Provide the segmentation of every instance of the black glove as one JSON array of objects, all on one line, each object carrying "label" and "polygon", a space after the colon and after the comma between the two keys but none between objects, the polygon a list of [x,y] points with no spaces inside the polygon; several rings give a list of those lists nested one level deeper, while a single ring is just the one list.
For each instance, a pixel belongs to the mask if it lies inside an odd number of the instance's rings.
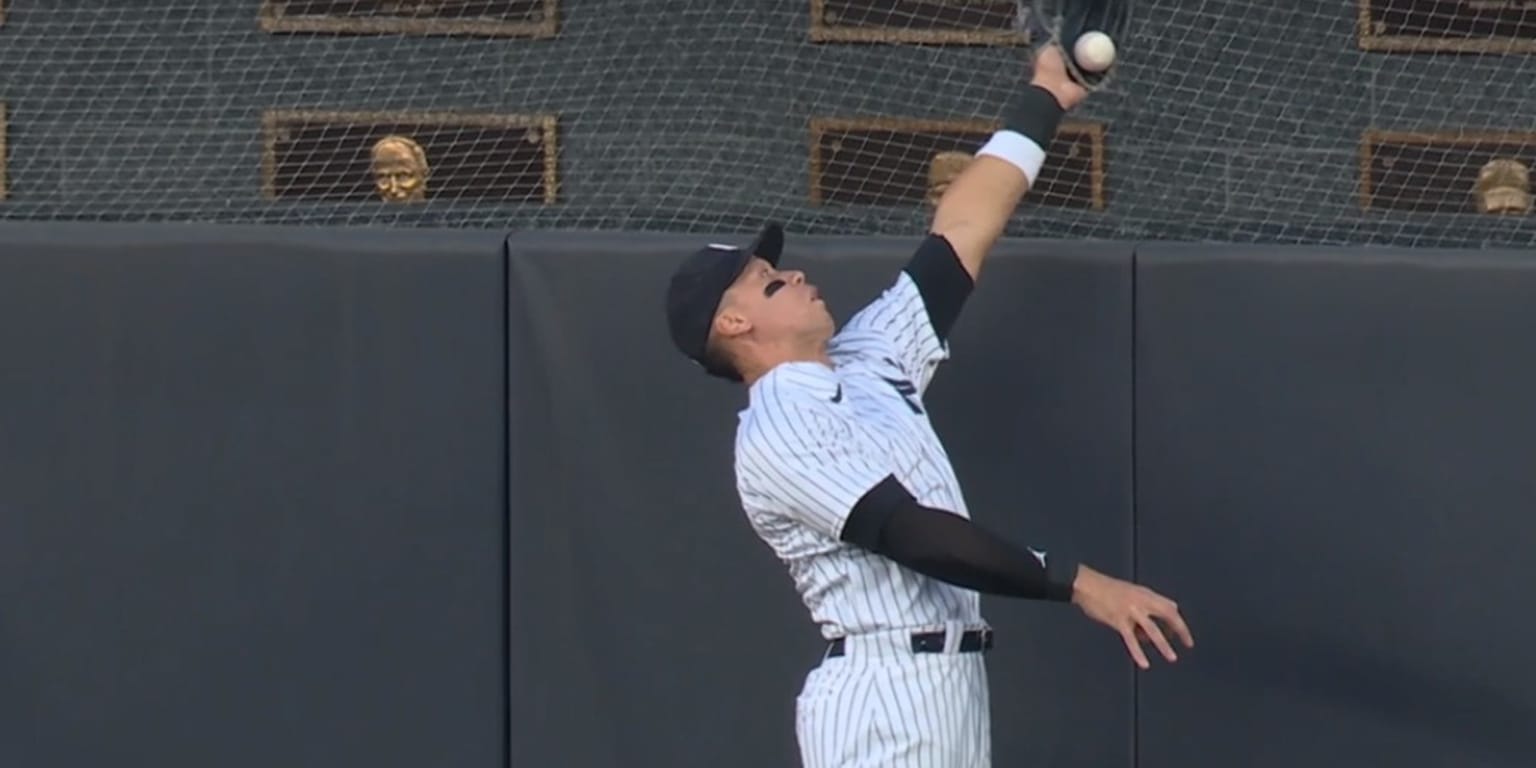
[{"label": "black glove", "polygon": [[1087,90],[1094,91],[1103,88],[1115,68],[1114,64],[1102,71],[1092,72],[1080,67],[1074,56],[1075,43],[1084,33],[1098,31],[1110,36],[1118,52],[1124,50],[1131,16],[1131,0],[1017,0],[1019,5],[1017,20],[1021,32],[1032,45],[1055,44],[1061,48],[1069,75]]}]

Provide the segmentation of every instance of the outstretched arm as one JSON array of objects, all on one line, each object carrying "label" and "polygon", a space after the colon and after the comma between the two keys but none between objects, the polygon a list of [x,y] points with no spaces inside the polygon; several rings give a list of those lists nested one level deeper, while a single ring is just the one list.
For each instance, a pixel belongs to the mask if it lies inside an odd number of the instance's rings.
[{"label": "outstretched arm", "polygon": [[1060,48],[1053,43],[1036,52],[1032,80],[1008,108],[1002,127],[978,152],[976,157],[950,184],[937,205],[929,232],[904,272],[909,281],[901,280],[855,315],[844,326],[845,336],[870,331],[891,341],[893,355],[922,393],[941,361],[948,358],[947,337],[979,275],[982,263],[1038,174],[1063,114],[1084,99],[1088,92],[1069,78]]},{"label": "outstretched arm", "polygon": [[1035,600],[1070,602],[1081,566],[1066,558],[1024,551],[965,518],[942,510],[924,507],[892,476],[884,479],[862,497],[849,515],[841,535],[843,540],[885,556],[919,572],[945,582],[984,593]]},{"label": "outstretched arm", "polygon": [[806,525],[825,536],[871,551],[934,579],[979,592],[1075,604],[1088,616],[1121,634],[1133,659],[1144,669],[1148,664],[1139,642],[1148,638],[1170,662],[1177,658],[1157,622],[1164,621],[1187,647],[1194,643],[1175,603],[1142,586],[1115,579],[1061,556],[1027,552],[957,514],[921,505],[893,474],[891,456],[874,442],[877,438],[836,414],[825,396],[784,389],[771,395],[776,399],[793,399],[793,404],[777,417],[747,421],[740,438],[737,470],[742,496]]},{"label": "outstretched arm", "polygon": [[1178,658],[1158,622],[1162,621],[1187,648],[1194,644],[1188,628],[1174,602],[1144,587],[1110,577],[1067,558],[1023,550],[965,518],[940,510],[921,506],[894,477],[887,477],[863,496],[849,514],[841,533],[842,540],[885,556],[917,572],[950,584],[988,594],[1075,604],[1089,617],[1119,632],[1131,656],[1142,669],[1150,666],[1139,641],[1149,640],[1170,663]]},{"label": "outstretched arm", "polygon": [[1037,176],[1062,116],[1083,100],[1088,93],[1069,78],[1059,46],[1046,45],[1036,54],[1031,82],[1010,106],[1003,120],[1004,125],[978,153],[974,160],[955,178],[937,205],[930,231],[948,240],[973,281],[978,277],[985,258]]}]

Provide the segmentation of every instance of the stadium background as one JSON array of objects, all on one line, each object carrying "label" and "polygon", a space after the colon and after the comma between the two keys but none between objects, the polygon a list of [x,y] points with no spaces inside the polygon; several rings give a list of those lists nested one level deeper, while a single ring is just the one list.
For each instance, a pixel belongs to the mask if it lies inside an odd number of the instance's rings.
[{"label": "stadium background", "polygon": [[[993,120],[1021,70],[1015,51],[993,47],[813,43],[808,1],[721,2],[561,0],[553,38],[273,34],[256,24],[256,0],[218,0],[194,3],[13,3],[0,34],[0,91],[10,106],[11,194],[0,215],[9,219],[163,220],[666,230],[730,229],[781,216],[794,231],[843,234],[911,232],[923,224],[920,206],[830,207],[809,204],[808,120],[821,115]],[[1239,1],[1139,3],[1134,35],[1112,88],[1092,99],[1079,116],[1105,125],[1108,204],[1104,211],[1035,207],[1015,223],[1017,233],[1077,237],[1438,245],[1525,244],[1533,219],[1361,210],[1360,145],[1364,131],[1529,131],[1536,122],[1529,82],[1536,69],[1530,55],[1368,52],[1359,45],[1360,5],[1349,0],[1279,4]],[[549,206],[461,198],[414,208],[273,201],[261,198],[262,113],[286,108],[555,114],[558,118],[560,203]]]},{"label": "stadium background", "polygon": [[[811,43],[809,2],[560,2],[554,38],[269,33],[258,24],[257,2],[6,2],[0,41],[7,191],[0,214],[0,765],[450,766],[793,765],[793,694],[821,648],[781,570],[741,522],[731,490],[728,446],[740,392],[701,381],[660,335],[660,276],[698,241],[739,238],[766,217],[785,221],[795,250],[844,316],[896,270],[926,219],[921,205],[813,205],[808,123],[815,116],[991,120],[1023,71],[1015,51],[989,47]],[[1532,217],[1470,213],[1476,146],[1409,164],[1425,211],[1362,210],[1361,137],[1366,130],[1509,133],[1529,166],[1532,54],[1361,51],[1357,3],[1143,2],[1115,84],[1075,117],[1104,124],[1106,208],[1070,208],[1044,190],[1020,210],[955,338],[955,358],[927,400],[979,517],[1015,539],[1054,541],[1177,597],[1200,643],[1177,667],[1133,674],[1115,637],[1052,606],[986,601],[1001,642],[991,661],[998,766],[1530,766],[1536,753],[1536,670],[1525,647],[1536,498],[1536,372],[1525,336],[1536,323]],[[420,206],[338,201],[334,184],[264,198],[265,113],[276,110],[557,115],[559,202],[503,202],[442,187]],[[506,162],[471,132],[435,155],[492,171]]]}]

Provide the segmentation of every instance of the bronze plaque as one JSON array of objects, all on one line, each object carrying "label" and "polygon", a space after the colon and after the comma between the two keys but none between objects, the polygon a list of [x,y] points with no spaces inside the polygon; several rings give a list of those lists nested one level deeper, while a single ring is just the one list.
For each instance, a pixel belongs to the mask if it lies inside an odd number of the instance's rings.
[{"label": "bronze plaque", "polygon": [[499,115],[439,113],[272,110],[264,115],[263,192],[266,199],[365,202],[381,200],[380,185],[376,179],[380,150],[397,144],[421,151],[427,169],[424,201],[506,202],[551,204],[558,200],[556,116],[550,115]]},{"label": "bronze plaque", "polygon": [[544,38],[555,37],[557,30],[557,0],[263,0],[260,10],[261,29],[270,32],[311,32],[367,34],[453,35]]},{"label": "bronze plaque", "polygon": [[1392,210],[1431,213],[1480,214],[1478,195],[1483,170],[1492,161],[1501,159],[1514,160],[1528,168],[1536,166],[1536,133],[1466,132],[1427,133],[1374,131],[1364,133],[1361,146],[1361,204],[1364,209]]},{"label": "bronze plaque", "polygon": [[1536,51],[1536,0],[1359,0],[1358,34],[1360,47],[1366,50],[1412,52],[1447,51],[1458,52],[1505,53]]},{"label": "bronze plaque", "polygon": [[861,42],[987,45],[1002,46],[1023,44],[1026,40],[1014,27],[1017,5],[1015,0],[926,0],[811,0],[810,39],[816,42]]},{"label": "bronze plaque", "polygon": [[[811,121],[810,196],[814,205],[927,206],[931,171],[936,160],[942,163],[950,152],[975,153],[1000,126],[995,121],[942,121],[893,118],[816,118]],[[1062,122],[1039,177],[1025,200],[1027,204],[1100,210],[1105,209],[1105,138],[1102,124],[1066,121]]]}]

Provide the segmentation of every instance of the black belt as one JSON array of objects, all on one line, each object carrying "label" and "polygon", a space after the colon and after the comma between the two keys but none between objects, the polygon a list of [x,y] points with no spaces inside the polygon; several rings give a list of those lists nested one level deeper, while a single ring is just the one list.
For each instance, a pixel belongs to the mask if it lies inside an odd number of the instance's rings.
[{"label": "black belt", "polygon": [[[945,648],[946,635],[944,631],[922,633],[911,634],[911,648],[914,653],[941,653]],[[979,652],[989,650],[993,647],[993,634],[991,630],[968,630],[963,633],[958,648],[958,652]],[[845,652],[844,638],[840,637],[830,641],[826,658],[843,656]]]}]

